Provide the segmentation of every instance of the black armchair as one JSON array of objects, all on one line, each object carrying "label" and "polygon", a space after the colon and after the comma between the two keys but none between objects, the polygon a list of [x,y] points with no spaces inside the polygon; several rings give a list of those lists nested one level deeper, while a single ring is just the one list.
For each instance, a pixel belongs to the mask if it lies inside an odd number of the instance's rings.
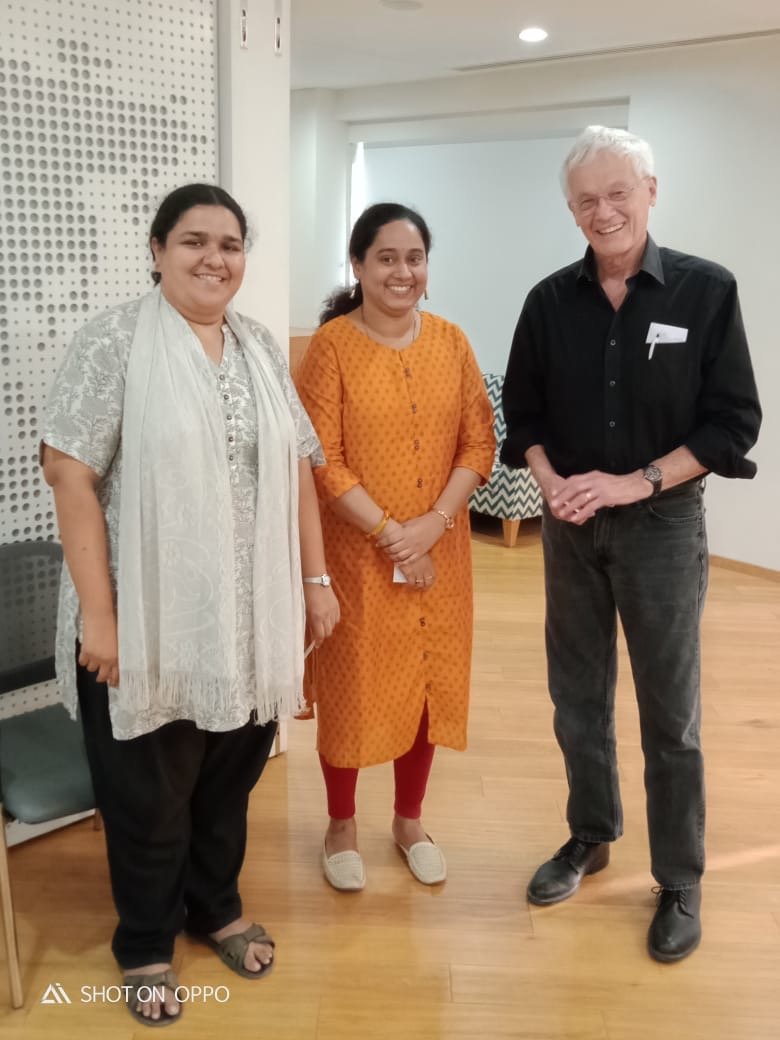
[{"label": "black armchair", "polygon": [[54,650],[58,593],[62,556],[61,548],[52,542],[34,541],[0,546],[0,897],[13,1007],[23,1006],[23,991],[9,870],[6,830],[12,823],[39,824],[94,809],[95,803],[80,724],[70,719],[60,703],[12,714],[2,711],[3,695],[54,680]]}]

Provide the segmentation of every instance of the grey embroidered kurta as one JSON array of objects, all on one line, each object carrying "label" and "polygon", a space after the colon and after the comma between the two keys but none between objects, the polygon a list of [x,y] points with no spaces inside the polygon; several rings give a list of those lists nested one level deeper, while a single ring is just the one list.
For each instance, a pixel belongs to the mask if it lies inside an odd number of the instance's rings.
[{"label": "grey embroidered kurta", "polygon": [[[154,705],[140,713],[123,710],[121,690],[109,692],[113,732],[117,739],[129,739],[151,731],[175,719],[187,718],[204,730],[225,731],[245,725],[254,702],[249,694],[254,684],[253,585],[253,549],[258,490],[258,433],[256,405],[247,363],[239,342],[226,324],[222,362],[208,374],[220,403],[232,498],[238,663],[237,676],[232,686],[229,706],[217,715],[202,715],[191,703],[176,709]],[[110,578],[115,590],[118,556],[121,471],[121,432],[125,377],[140,301],[134,301],[108,311],[84,327],[72,341],[49,397],[42,441],[92,468],[101,478],[96,492],[107,521]],[[57,680],[65,706],[74,716],[77,708],[75,645],[80,626],[79,601],[66,565],[61,581],[56,650]],[[319,442],[291,381],[286,361],[267,329],[259,323],[244,319],[270,360],[289,405],[296,429],[298,458],[311,457],[313,466],[324,462]],[[275,502],[261,500],[261,507],[275,509]]]}]

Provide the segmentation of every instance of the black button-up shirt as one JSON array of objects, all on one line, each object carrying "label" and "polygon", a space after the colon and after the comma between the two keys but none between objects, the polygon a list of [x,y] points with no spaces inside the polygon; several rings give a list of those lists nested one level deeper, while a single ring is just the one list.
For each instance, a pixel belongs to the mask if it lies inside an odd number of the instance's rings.
[{"label": "black button-up shirt", "polygon": [[[753,477],[757,466],[744,457],[757,439],[761,413],[733,275],[717,264],[656,245],[649,236],[639,272],[627,281],[628,293],[616,312],[599,284],[594,255],[589,247],[584,259],[551,275],[530,290],[514,335],[502,396],[507,432],[500,459],[511,467],[525,467],[525,453],[531,445],[541,444],[555,470],[563,477],[594,470],[619,474],[633,471],[685,444],[704,468],[725,477]],[[661,333],[667,341],[647,342],[651,323],[671,328]]]}]

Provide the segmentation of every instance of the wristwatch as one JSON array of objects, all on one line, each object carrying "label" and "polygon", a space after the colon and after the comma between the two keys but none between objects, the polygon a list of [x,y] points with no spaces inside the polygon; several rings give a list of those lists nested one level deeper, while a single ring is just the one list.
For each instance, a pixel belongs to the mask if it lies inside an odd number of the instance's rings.
[{"label": "wristwatch", "polygon": [[657,496],[662,490],[663,475],[660,469],[655,464],[648,464],[643,471],[643,476],[652,486],[652,493],[651,497]]},{"label": "wristwatch", "polygon": [[332,583],[331,578],[327,573],[316,577],[305,577],[302,579],[304,583],[320,585],[324,587],[330,587]]}]

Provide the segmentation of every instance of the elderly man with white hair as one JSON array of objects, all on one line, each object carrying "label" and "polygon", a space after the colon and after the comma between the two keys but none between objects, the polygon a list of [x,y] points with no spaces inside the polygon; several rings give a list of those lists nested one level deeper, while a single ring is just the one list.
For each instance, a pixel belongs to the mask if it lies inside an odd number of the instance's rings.
[{"label": "elderly man with white hair", "polygon": [[623,827],[615,742],[616,621],[619,614],[627,642],[639,708],[652,873],[660,889],[647,943],[651,956],[662,962],[679,961],[700,943],[700,881],[704,867],[704,775],[700,739],[699,629],[707,582],[708,562],[702,493],[707,472],[730,478],[752,478],[757,467],[745,457],[757,438],[761,415],[733,274],[713,262],[655,245],[646,228],[658,194],[652,152],[647,142],[622,130],[590,126],[578,137],[563,166],[562,179],[569,208],[588,242],[585,258],[543,279],[528,295],[514,335],[503,391],[507,433],[501,460],[513,467],[529,465],[545,496],[542,526],[546,589],[546,644],[555,733],[563,754],[569,787],[567,816],[571,837],[532,877],[526,895],[534,905],[556,904],[576,893],[584,876],[603,870]]}]

